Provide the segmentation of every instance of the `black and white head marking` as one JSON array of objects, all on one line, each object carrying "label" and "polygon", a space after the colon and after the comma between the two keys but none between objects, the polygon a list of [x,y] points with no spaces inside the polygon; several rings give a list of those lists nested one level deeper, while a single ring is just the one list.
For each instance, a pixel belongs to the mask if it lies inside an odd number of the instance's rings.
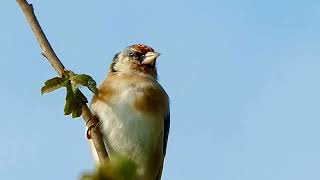
[{"label": "black and white head marking", "polygon": [[115,71],[114,67],[118,60],[118,57],[120,53],[119,53],[115,54],[115,55],[110,66],[110,71],[112,72],[116,72],[116,69]]}]

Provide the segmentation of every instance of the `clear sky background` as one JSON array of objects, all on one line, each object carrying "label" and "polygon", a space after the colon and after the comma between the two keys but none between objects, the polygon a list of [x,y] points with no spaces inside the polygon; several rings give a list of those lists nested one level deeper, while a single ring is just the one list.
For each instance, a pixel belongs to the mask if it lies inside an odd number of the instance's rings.
[{"label": "clear sky background", "polygon": [[[271,0],[267,1],[251,0],[197,0],[172,0],[150,1],[145,0],[71,1],[58,0],[50,1],[32,0],[39,20],[56,52],[66,67],[80,73],[91,74],[99,84],[104,78],[113,55],[129,45],[136,43],[144,43],[153,47],[162,54],[158,61],[159,81],[164,86],[171,98],[171,129],[163,179],[168,180],[299,180],[303,179],[314,180],[320,179],[320,79],[320,0]],[[94,166],[86,140],[83,119],[74,120],[63,115],[64,97],[64,89],[41,97],[40,89],[44,81],[57,75],[41,55],[39,47],[21,11],[15,1],[1,1],[0,12],[0,77],[1,81],[0,96],[1,127],[0,134],[0,179],[12,180],[27,179],[67,180],[77,179],[82,172],[93,169]],[[92,95],[83,88],[88,98]]]}]

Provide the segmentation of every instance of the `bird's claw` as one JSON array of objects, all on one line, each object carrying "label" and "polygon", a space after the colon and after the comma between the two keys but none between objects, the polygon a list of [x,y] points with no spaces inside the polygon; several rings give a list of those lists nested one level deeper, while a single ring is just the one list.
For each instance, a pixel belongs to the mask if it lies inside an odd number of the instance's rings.
[{"label": "bird's claw", "polygon": [[95,128],[99,127],[100,123],[98,117],[94,115],[86,122],[86,125],[88,128],[86,132],[87,139],[91,139],[91,130],[92,128],[97,129]]}]

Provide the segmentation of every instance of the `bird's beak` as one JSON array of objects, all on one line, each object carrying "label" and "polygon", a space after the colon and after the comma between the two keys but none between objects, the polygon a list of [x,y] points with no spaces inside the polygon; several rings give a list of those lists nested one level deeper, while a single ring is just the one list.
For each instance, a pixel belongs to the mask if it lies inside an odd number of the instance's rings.
[{"label": "bird's beak", "polygon": [[142,64],[155,65],[155,62],[158,56],[159,58],[160,54],[161,53],[155,52],[150,52],[146,53],[144,58],[141,63]]}]

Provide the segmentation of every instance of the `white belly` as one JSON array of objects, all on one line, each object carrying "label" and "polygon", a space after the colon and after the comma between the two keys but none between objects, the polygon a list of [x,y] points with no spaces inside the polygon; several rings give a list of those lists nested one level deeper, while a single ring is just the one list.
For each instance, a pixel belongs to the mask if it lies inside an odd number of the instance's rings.
[{"label": "white belly", "polygon": [[106,102],[98,101],[91,105],[92,111],[99,116],[99,118],[102,123],[102,131],[104,140],[111,160],[116,155],[124,156],[131,159],[136,162],[138,169],[138,173],[141,175],[142,179],[151,179],[148,177],[154,177],[160,167],[155,167],[155,164],[162,164],[158,161],[162,161],[163,131],[163,117],[155,117],[151,115],[146,115],[134,110],[132,107],[135,95],[133,90],[129,90],[120,94],[120,96],[116,99],[118,100],[116,104],[107,104]]}]

